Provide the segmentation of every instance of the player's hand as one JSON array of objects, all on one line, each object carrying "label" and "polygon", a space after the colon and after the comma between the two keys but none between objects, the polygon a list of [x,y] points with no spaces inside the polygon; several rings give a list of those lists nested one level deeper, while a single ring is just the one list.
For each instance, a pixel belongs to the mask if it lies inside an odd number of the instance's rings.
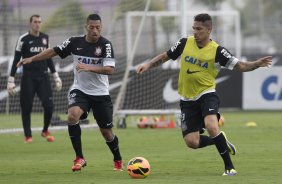
[{"label": "player's hand", "polygon": [[10,96],[14,96],[16,93],[15,86],[16,88],[15,82],[15,78],[11,76],[8,77],[7,88],[8,92]]},{"label": "player's hand", "polygon": [[32,62],[32,59],[30,58],[26,58],[22,60],[17,63],[17,67],[19,67],[25,64],[28,64]]},{"label": "player's hand", "polygon": [[62,87],[62,82],[59,76],[58,72],[54,72],[56,73],[53,73],[53,77],[55,84],[55,90],[57,91],[61,91]]},{"label": "player's hand", "polygon": [[141,74],[149,69],[150,65],[149,63],[145,63],[143,64],[138,66],[136,70],[137,75],[138,74]]},{"label": "player's hand", "polygon": [[89,71],[90,69],[89,70],[89,65],[82,63],[78,63],[76,66],[76,70],[79,72],[85,71]]},{"label": "player's hand", "polygon": [[260,58],[255,62],[257,62],[259,67],[271,67],[272,63],[272,56],[268,56]]}]

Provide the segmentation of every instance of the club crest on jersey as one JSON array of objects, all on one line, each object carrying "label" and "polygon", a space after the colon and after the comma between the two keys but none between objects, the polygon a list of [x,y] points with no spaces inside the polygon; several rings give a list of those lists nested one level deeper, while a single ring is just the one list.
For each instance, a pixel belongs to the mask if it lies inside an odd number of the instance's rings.
[{"label": "club crest on jersey", "polygon": [[95,53],[93,53],[97,56],[101,56],[102,52],[101,46],[100,48],[99,45],[97,48],[96,46]]},{"label": "club crest on jersey", "polygon": [[71,93],[70,95],[69,93],[68,100],[69,105],[74,104],[72,103],[76,103],[75,102],[76,93]]},{"label": "club crest on jersey", "polygon": [[42,42],[44,45],[47,45],[47,40],[48,39],[44,38],[43,37]]}]

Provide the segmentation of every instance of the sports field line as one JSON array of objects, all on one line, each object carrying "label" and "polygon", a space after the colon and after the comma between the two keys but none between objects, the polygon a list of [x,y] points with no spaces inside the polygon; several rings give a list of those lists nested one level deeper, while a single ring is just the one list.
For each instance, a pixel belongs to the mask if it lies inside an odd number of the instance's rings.
[{"label": "sports field line", "polygon": [[[9,129],[0,129],[0,134],[4,134],[15,133],[23,132],[23,128],[11,128]],[[49,130],[65,130],[69,127],[65,126],[53,126],[49,127]],[[88,125],[80,125],[80,127],[84,129],[89,128],[96,128],[99,126],[96,124],[92,124]],[[35,127],[30,129],[32,129],[32,131],[38,131],[38,132],[42,131],[42,127]]]}]

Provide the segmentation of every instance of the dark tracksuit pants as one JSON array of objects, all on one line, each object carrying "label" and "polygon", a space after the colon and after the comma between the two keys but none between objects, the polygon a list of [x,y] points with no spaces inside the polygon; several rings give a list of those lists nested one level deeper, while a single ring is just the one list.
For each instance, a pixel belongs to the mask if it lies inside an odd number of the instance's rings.
[{"label": "dark tracksuit pants", "polygon": [[40,72],[24,72],[21,80],[20,103],[21,107],[22,125],[23,123],[24,134],[27,138],[32,136],[31,127],[31,113],[33,104],[33,100],[36,93],[42,104],[44,111],[44,124],[43,129],[47,130],[50,124],[51,119],[53,111],[53,107],[51,83],[50,82],[49,75],[46,71],[45,73]]}]

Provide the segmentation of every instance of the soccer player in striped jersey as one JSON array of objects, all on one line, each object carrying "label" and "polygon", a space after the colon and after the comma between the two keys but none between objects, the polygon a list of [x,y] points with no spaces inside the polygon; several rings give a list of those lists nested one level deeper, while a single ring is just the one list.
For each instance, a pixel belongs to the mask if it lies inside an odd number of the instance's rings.
[{"label": "soccer player in striped jersey", "polygon": [[[235,146],[227,140],[225,133],[220,130],[218,125],[219,99],[216,93],[215,86],[216,86],[215,79],[221,67],[224,67],[231,70],[235,69],[242,72],[246,72],[254,70],[261,67],[267,67],[271,65],[272,61],[272,57],[268,56],[260,58],[254,61],[241,61],[234,56],[225,48],[219,45],[213,40],[210,37],[212,29],[212,18],[207,14],[199,14],[194,17],[194,22],[192,28],[194,32],[194,35],[183,38],[176,42],[169,50],[158,55],[148,62],[141,65],[136,69],[137,74],[141,74],[151,68],[158,66],[162,64],[170,59],[175,60],[180,56],[180,69],[178,83],[178,92],[180,96],[181,120],[182,135],[187,146],[194,149],[200,148],[215,144],[218,151],[224,162],[224,171],[223,176],[235,176],[237,173],[230,157],[230,153],[235,155],[236,151]],[[200,135],[204,127],[210,136]]]},{"label": "soccer player in striped jersey", "polygon": [[[55,139],[48,130],[49,125],[50,125],[53,112],[52,90],[51,85],[49,78],[48,69],[49,68],[53,76],[55,83],[57,91],[60,91],[62,87],[62,83],[60,78],[54,66],[52,59],[43,59],[42,62],[24,66],[23,69],[23,74],[21,80],[20,102],[21,110],[22,122],[25,136],[24,143],[32,143],[31,120],[31,114],[34,97],[36,93],[42,103],[44,111],[44,124],[43,129],[41,135],[49,142],[53,142]],[[16,92],[15,89],[15,76],[17,69],[16,65],[17,65],[21,58],[26,58],[31,57],[49,48],[49,35],[40,32],[41,26],[42,21],[40,15],[35,15],[30,16],[30,28],[29,32],[25,33],[19,37],[16,47],[15,52],[13,63],[10,74],[8,78],[7,89],[10,96],[14,96]]]},{"label": "soccer player in striped jersey", "polygon": [[114,134],[112,129],[113,125],[113,107],[110,95],[109,94],[109,85],[108,76],[114,73],[115,61],[113,48],[111,42],[101,35],[102,23],[100,16],[97,14],[90,14],[87,19],[85,27],[86,31],[86,35],[72,37],[66,40],[61,44],[53,48],[48,49],[37,55],[23,60],[18,63],[18,66],[29,64],[40,60],[49,58],[58,55],[62,58],[72,55],[74,68],[74,83],[69,92],[68,98],[69,102],[68,115],[69,126],[68,124],[69,135],[76,155],[72,169],[74,171],[79,171],[83,167],[87,165],[82,151],[81,130],[78,120],[87,118],[89,110],[92,109],[93,115],[107,144],[113,155],[114,166],[114,170],[119,171],[123,171],[123,166],[122,159],[119,148],[119,142],[118,137]]}]

